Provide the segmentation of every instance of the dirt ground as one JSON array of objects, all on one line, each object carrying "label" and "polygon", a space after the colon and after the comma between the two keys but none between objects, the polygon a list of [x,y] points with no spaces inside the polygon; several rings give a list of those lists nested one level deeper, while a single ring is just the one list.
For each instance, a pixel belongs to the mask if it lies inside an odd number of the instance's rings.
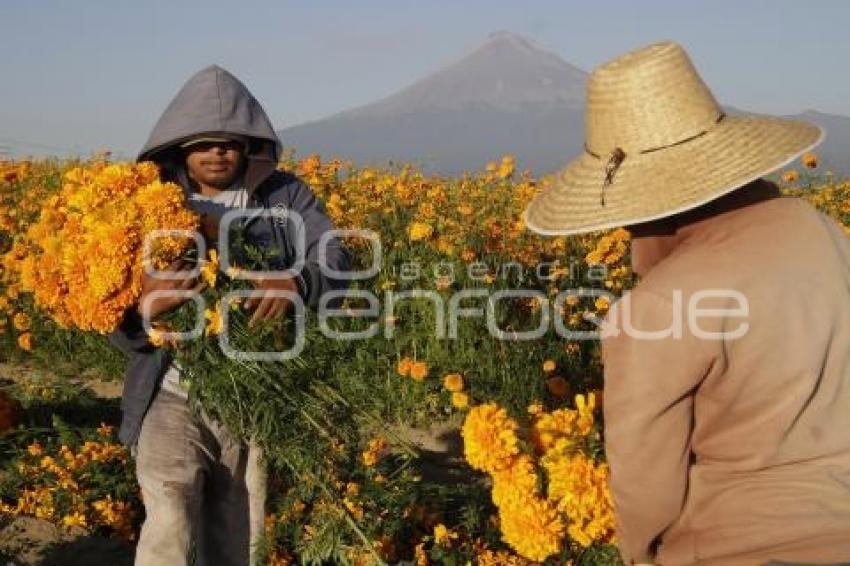
[{"label": "dirt ground", "polygon": [[94,565],[113,566],[132,565],[135,550],[132,545],[117,539],[110,539],[92,535],[82,529],[62,529],[46,521],[28,517],[17,517],[10,521],[5,517],[0,524],[0,563],[9,566],[89,566]]}]

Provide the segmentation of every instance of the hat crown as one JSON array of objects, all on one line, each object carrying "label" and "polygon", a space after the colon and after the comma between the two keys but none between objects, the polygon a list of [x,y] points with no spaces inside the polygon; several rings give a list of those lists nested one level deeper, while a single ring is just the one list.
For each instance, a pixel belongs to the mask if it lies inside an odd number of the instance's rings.
[{"label": "hat crown", "polygon": [[586,144],[589,151],[600,156],[608,156],[618,147],[627,154],[659,149],[685,141],[709,130],[722,116],[722,110],[694,67],[689,57],[681,46],[671,41],[652,45],[629,53],[600,66],[592,73],[589,81],[586,115]]}]

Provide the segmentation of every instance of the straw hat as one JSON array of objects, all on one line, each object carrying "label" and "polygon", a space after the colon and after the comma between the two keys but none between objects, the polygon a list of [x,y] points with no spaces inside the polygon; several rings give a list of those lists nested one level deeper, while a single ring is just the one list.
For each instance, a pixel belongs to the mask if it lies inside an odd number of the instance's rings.
[{"label": "straw hat", "polygon": [[698,207],[784,166],[823,140],[821,127],[802,121],[770,117],[726,116],[698,74],[682,47],[672,42],[664,42],[633,51],[599,67],[590,76],[587,95],[585,152],[556,174],[552,185],[536,196],[523,213],[524,221],[531,230],[546,235],[569,235],[634,224],[666,217]]}]

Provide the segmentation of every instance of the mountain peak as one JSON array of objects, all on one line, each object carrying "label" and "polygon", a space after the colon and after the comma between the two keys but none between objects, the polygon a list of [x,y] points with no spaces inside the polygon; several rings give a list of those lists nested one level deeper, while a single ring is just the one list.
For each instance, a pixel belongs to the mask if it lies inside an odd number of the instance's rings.
[{"label": "mountain peak", "polygon": [[482,42],[462,56],[393,95],[366,106],[347,111],[345,115],[378,115],[385,116],[400,115],[423,110],[455,110],[472,107],[488,107],[506,111],[515,111],[530,106],[568,106],[574,108],[583,108],[587,73],[569,64],[555,54],[541,48],[522,36],[504,30],[492,33]]},{"label": "mountain peak", "polygon": [[[294,126],[283,131],[280,138],[303,154],[316,153],[350,158],[362,163],[417,162],[429,171],[451,174],[481,167],[488,161],[507,153],[514,155],[519,168],[528,168],[538,173],[551,172],[561,167],[572,157],[583,153],[586,73],[530,40],[509,31],[497,31],[482,39],[459,57],[407,87],[384,99],[310,123]],[[808,111],[803,117],[822,126],[828,133],[828,144],[818,149],[819,161],[837,171],[846,171],[850,165],[846,148],[850,146],[850,119]],[[750,114],[743,110],[725,106],[730,113]]]},{"label": "mountain peak", "polygon": [[541,50],[532,41],[522,36],[506,30],[498,30],[500,31],[491,32],[488,36],[484,46],[496,44],[506,44],[518,50]]}]

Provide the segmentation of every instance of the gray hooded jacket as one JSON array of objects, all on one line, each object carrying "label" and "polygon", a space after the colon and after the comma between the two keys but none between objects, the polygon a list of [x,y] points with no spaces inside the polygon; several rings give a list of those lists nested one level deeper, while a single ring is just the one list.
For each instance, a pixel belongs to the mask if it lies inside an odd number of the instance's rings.
[{"label": "gray hooded jacket", "polygon": [[[202,70],[188,80],[163,113],[138,157],[138,161],[151,160],[160,164],[162,179],[179,183],[188,195],[191,191],[179,144],[201,134],[236,134],[248,138],[247,163],[243,179],[251,208],[280,211],[290,210],[300,215],[303,222],[279,222],[267,215],[255,218],[248,226],[248,238],[257,246],[272,246],[283,251],[279,268],[290,268],[295,257],[294,241],[304,237],[304,265],[297,279],[300,293],[307,307],[315,307],[325,292],[346,287],[348,281],[329,278],[319,268],[319,243],[323,234],[334,228],[323,207],[308,186],[292,174],[276,170],[281,144],[264,110],[243,84],[227,71],[217,66],[211,66]],[[110,342],[128,356],[122,399],[122,421],[118,437],[128,446],[135,444],[145,415],[172,360],[167,350],[153,347],[148,340],[138,313],[131,308],[117,329],[109,335]],[[350,257],[337,238],[332,238],[324,244],[326,267],[340,271],[350,270]]]}]

